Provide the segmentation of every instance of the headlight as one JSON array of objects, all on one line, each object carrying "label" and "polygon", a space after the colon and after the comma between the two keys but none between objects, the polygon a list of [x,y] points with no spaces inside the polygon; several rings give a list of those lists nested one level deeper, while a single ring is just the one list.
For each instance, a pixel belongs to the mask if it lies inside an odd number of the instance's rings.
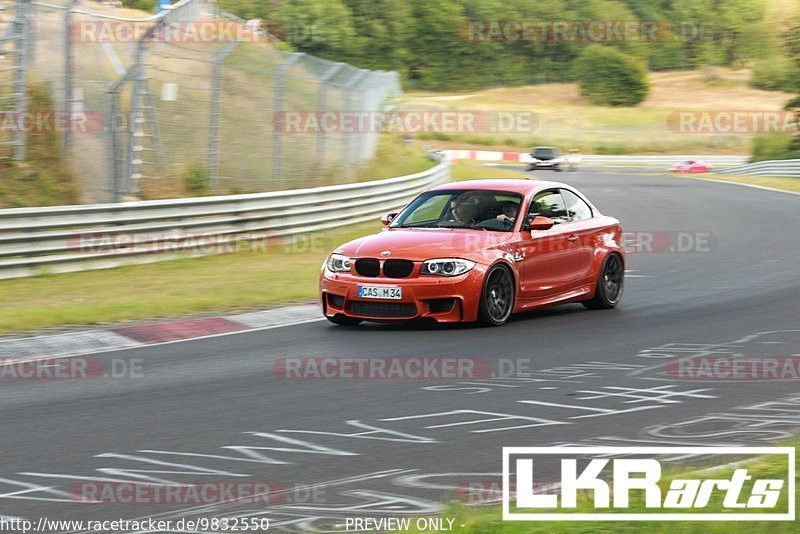
[{"label": "headlight", "polygon": [[433,259],[424,261],[421,270],[421,274],[437,275],[442,276],[456,276],[467,272],[475,266],[475,262],[463,259],[453,258],[442,258],[440,259]]},{"label": "headlight", "polygon": [[333,272],[337,272],[350,271],[351,267],[351,261],[348,257],[338,254],[333,253],[328,259],[326,265],[329,271]]}]

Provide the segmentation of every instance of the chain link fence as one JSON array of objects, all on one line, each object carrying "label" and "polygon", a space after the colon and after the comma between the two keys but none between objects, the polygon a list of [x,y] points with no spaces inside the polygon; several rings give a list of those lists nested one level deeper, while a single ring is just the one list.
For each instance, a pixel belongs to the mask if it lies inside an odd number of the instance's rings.
[{"label": "chain link fence", "polygon": [[15,159],[20,160],[25,158],[25,133],[14,127],[20,114],[25,112],[26,105],[25,92],[25,79],[30,49],[30,29],[33,23],[32,14],[27,3],[16,3],[5,0],[0,0],[0,170],[4,164],[4,160]]},{"label": "chain link fence", "polygon": [[[209,0],[180,0],[169,9],[142,19],[142,12],[112,6],[112,2],[57,0],[46,2],[0,0],[0,56],[0,89],[0,110],[22,111],[15,87],[24,81],[46,85],[61,116],[60,125],[65,161],[79,178],[84,202],[118,201],[131,197],[165,198],[190,192],[195,194],[252,192],[341,183],[354,180],[358,167],[374,157],[380,134],[379,129],[362,126],[321,128],[316,126],[324,115],[337,124],[347,122],[347,116],[375,114],[401,93],[398,73],[365,70],[303,54],[288,52],[257,27],[220,10]],[[24,159],[24,136],[12,128],[0,133],[0,157]],[[18,22],[23,15],[29,23]]]}]

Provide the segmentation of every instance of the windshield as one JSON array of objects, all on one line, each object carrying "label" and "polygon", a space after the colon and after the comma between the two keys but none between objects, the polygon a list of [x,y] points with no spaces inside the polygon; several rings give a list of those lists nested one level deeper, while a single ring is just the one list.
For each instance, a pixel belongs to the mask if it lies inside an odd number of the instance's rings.
[{"label": "windshield", "polygon": [[465,228],[509,232],[513,230],[522,200],[522,196],[516,193],[508,192],[464,189],[459,190],[428,191],[418,197],[401,213],[395,219],[389,227],[396,228]]},{"label": "windshield", "polygon": [[550,157],[554,155],[554,150],[549,148],[536,148],[534,151],[534,156],[537,157]]}]

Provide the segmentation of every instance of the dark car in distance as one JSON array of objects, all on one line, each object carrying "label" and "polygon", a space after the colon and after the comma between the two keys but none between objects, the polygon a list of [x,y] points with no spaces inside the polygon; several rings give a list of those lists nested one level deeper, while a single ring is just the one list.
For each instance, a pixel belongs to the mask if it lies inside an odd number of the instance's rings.
[{"label": "dark car in distance", "polygon": [[528,171],[543,168],[548,168],[557,171],[561,171],[561,165],[566,161],[562,153],[557,147],[535,147],[531,149],[530,156],[528,163]]}]

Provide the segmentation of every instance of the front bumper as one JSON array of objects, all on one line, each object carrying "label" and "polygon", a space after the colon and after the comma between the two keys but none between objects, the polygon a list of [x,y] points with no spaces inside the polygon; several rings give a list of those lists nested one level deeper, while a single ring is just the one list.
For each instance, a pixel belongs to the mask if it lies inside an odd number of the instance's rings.
[{"label": "front bumper", "polygon": [[[389,322],[422,319],[433,319],[439,322],[477,321],[478,308],[486,267],[479,264],[467,273],[454,277],[446,277],[415,274],[408,278],[366,277],[351,273],[333,273],[323,268],[319,281],[321,303],[324,314],[329,317],[341,315],[374,321]],[[358,297],[358,285],[393,286],[402,288],[402,299],[366,299]]]},{"label": "front bumper", "polygon": [[528,165],[532,168],[543,168],[554,167],[558,166],[564,162],[560,160],[538,160],[536,161],[530,161]]}]

